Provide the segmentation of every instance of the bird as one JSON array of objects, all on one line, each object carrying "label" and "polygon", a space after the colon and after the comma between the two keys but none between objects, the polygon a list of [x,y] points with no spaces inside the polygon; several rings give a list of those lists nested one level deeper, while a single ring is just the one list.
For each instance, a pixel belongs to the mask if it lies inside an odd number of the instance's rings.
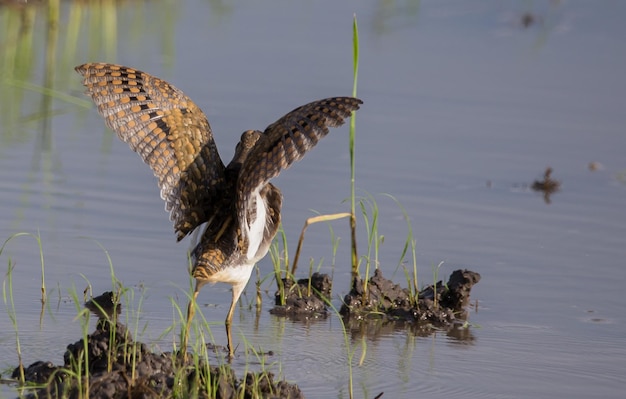
[{"label": "bird", "polygon": [[247,130],[242,133],[231,161],[225,166],[217,149],[208,119],[201,109],[179,89],[164,80],[134,68],[108,63],[87,63],[74,68],[83,78],[82,82],[108,127],[149,165],[158,182],[160,193],[179,241],[203,225],[204,232],[191,253],[192,265],[191,273],[195,281],[194,291],[189,300],[185,330],[181,340],[181,350],[185,352],[199,292],[206,283],[224,282],[232,285],[232,298],[225,322],[229,358],[234,357],[231,327],[236,304],[249,279],[255,264],[266,255],[281,223],[282,193],[270,180],[299,160],[329,132],[329,127],[341,126],[363,102],[355,97],[335,97],[314,101],[294,109],[263,130]]}]

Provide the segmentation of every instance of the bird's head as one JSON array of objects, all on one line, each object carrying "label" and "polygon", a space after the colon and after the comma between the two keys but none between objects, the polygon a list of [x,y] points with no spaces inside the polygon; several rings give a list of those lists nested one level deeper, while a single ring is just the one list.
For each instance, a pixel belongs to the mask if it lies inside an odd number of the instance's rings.
[{"label": "bird's head", "polygon": [[240,140],[236,146],[235,152],[232,159],[227,168],[230,169],[239,169],[246,159],[250,152],[257,142],[261,136],[262,132],[255,130],[248,130],[241,134]]}]

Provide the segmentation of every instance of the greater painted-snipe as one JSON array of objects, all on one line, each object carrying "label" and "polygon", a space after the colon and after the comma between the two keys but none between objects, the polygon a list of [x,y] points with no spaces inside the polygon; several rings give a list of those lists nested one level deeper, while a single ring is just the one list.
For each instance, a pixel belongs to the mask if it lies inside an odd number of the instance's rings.
[{"label": "greater painted-snipe", "polygon": [[328,133],[328,127],[340,126],[362,104],[361,100],[350,97],[337,97],[315,101],[295,109],[267,127],[265,131],[249,130],[243,133],[230,163],[225,167],[219,155],[208,120],[198,106],[173,85],[141,71],[124,66],[102,63],[88,63],[75,68],[84,78],[83,83],[107,125],[150,166],[156,176],[179,241],[202,224],[207,223],[204,232],[193,252],[193,276],[196,281],[194,293],[188,305],[187,321],[181,347],[185,351],[198,292],[206,283],[223,282],[232,284],[232,300],[225,322],[228,342],[229,356],[233,356],[231,324],[235,306],[248,281],[255,263],[265,256],[280,224],[282,199],[281,191],[268,181],[299,159]]}]

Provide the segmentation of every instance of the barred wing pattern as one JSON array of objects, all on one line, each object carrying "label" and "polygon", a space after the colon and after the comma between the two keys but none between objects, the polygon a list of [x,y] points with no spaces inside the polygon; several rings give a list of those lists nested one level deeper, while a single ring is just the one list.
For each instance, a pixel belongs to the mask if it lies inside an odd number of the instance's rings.
[{"label": "barred wing pattern", "polygon": [[266,184],[271,179],[303,157],[305,153],[314,147],[320,139],[328,134],[330,127],[337,127],[343,124],[346,118],[350,117],[352,112],[358,110],[362,101],[356,98],[348,97],[336,97],[317,101],[298,107],[267,127],[246,159],[242,167],[237,184],[237,206],[238,218],[241,223],[246,220],[246,211],[253,192]]},{"label": "barred wing pattern", "polygon": [[86,93],[91,97],[108,127],[115,131],[120,139],[127,143],[151,168],[158,181],[162,198],[165,202],[179,240],[184,237],[209,218],[217,201],[219,189],[224,180],[224,165],[219,155],[208,120],[202,111],[180,90],[166,82],[141,71],[118,65],[102,63],[78,65],[75,70],[84,77],[83,83],[87,88]]}]

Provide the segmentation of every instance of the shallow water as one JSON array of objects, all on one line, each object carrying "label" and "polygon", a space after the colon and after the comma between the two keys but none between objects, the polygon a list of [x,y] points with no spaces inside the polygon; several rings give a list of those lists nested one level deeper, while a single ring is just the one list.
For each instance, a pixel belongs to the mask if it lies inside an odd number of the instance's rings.
[{"label": "shallow water", "polygon": [[[71,103],[61,95],[86,100],[73,66],[88,61],[118,62],[156,74],[181,88],[208,113],[223,160],[228,160],[242,130],[264,127],[292,108],[318,98],[352,93],[351,17],[356,12],[359,22],[361,53],[358,92],[364,103],[357,115],[357,188],[376,197],[380,212],[379,232],[385,236],[378,259],[385,275],[405,285],[402,268],[396,268],[408,231],[401,210],[384,192],[396,197],[411,218],[421,285],[432,281],[432,267],[442,261],[440,277],[465,266],[483,275],[471,296],[479,303],[465,340],[440,333],[426,338],[392,330],[349,337],[354,351],[354,389],[357,397],[373,397],[384,390],[386,397],[621,397],[624,389],[626,319],[621,301],[626,245],[626,134],[626,96],[623,3],[551,2],[388,2],[240,3],[223,6],[201,1],[176,2],[135,2],[97,9],[63,2],[53,65],[53,100],[47,104],[40,88],[47,81],[45,9],[35,9],[32,42],[16,40],[12,23],[0,23],[0,44],[6,59],[0,70],[2,88],[0,98],[0,239],[22,231],[41,234],[50,307],[41,324],[39,304],[41,269],[37,241],[24,236],[11,241],[1,255],[3,266],[14,261],[13,290],[24,363],[45,359],[61,364],[65,345],[80,338],[80,327],[69,291],[83,292],[89,280],[96,294],[112,287],[105,247],[119,279],[135,293],[134,307],[140,307],[139,336],[165,350],[171,349],[173,336],[159,337],[175,318],[171,300],[183,306],[189,282],[184,262],[190,239],[177,245],[150,170],[107,130],[90,103]],[[348,358],[338,318],[299,323],[268,314],[274,288],[268,277],[263,311],[258,319],[248,305],[255,298],[252,281],[235,316],[235,341],[276,353],[264,362],[288,380],[297,382],[308,398],[348,397]],[[332,131],[306,158],[274,181],[284,193],[283,223],[293,254],[300,227],[314,210],[324,213],[345,211],[349,187],[347,127]],[[308,230],[299,275],[306,275],[311,256],[324,272],[334,273],[335,306],[350,287],[347,222],[332,224],[341,241],[333,268],[331,239],[327,226],[313,226]],[[203,289],[199,300],[217,343],[226,343],[222,323],[230,300],[229,286],[217,285]],[[0,368],[16,366],[15,336],[7,311],[0,318]],[[563,185],[548,204],[528,187],[549,165]],[[0,9],[1,21],[15,21],[19,11],[5,7]],[[259,263],[262,277],[272,272],[269,257]],[[257,360],[241,357],[234,362],[239,369]],[[526,29],[522,21],[527,12],[537,17]],[[361,254],[366,250],[365,231],[361,220]],[[356,365],[366,342],[365,363]],[[587,168],[591,161],[602,165],[596,172]],[[8,387],[1,388],[4,398],[14,395]]]}]

